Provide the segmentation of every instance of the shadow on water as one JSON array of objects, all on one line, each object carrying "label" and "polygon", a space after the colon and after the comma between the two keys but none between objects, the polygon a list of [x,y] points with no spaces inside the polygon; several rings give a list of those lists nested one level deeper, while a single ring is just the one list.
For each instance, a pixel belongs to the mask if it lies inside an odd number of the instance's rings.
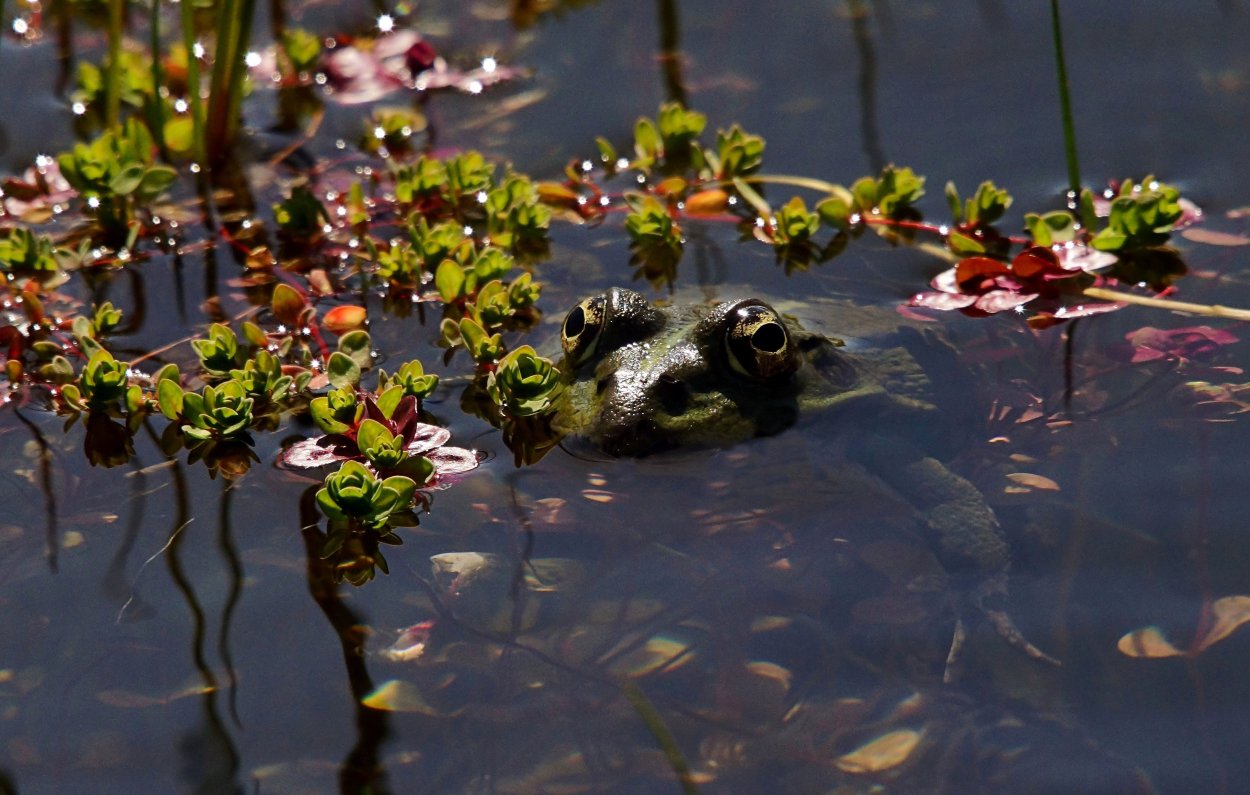
[{"label": "shadow on water", "polygon": [[388,712],[367,706],[363,701],[376,688],[366,665],[365,650],[367,626],[344,601],[332,567],[322,556],[323,537],[317,528],[321,518],[314,501],[315,489],[304,490],[299,502],[300,531],[304,540],[307,584],[310,595],[325,617],[338,640],[353,702],[356,741],[338,768],[339,791],[343,793],[391,793],[387,771],[381,760],[381,749],[391,733]]}]

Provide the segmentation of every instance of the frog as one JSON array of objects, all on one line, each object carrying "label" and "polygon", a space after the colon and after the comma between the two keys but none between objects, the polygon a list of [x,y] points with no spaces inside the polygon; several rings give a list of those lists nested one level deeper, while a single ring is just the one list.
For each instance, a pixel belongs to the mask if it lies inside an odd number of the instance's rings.
[{"label": "frog", "polygon": [[558,433],[585,439],[608,456],[640,458],[682,449],[726,447],[786,431],[804,415],[818,414],[834,429],[829,450],[855,458],[914,509],[931,547],[951,579],[956,621],[943,678],[953,682],[958,675],[960,656],[972,619],[979,613],[1007,643],[1033,659],[1058,666],[1060,662],[1027,640],[1006,609],[1011,552],[1001,525],[979,489],[913,440],[893,438],[890,429],[899,418],[934,415],[936,407],[925,395],[928,377],[905,346],[851,349],[844,340],[807,329],[763,298],[749,296],[714,302],[656,304],[631,289],[617,287],[583,299],[566,314],[561,327],[561,390],[555,404],[553,426]]}]

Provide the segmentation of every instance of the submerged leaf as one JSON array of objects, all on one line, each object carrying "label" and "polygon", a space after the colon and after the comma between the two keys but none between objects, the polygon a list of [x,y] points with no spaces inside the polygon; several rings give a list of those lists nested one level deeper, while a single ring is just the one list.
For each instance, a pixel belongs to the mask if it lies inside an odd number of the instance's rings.
[{"label": "submerged leaf", "polygon": [[834,764],[844,772],[855,774],[876,773],[890,769],[904,763],[922,739],[923,733],[912,729],[900,729],[885,734],[836,759]]},{"label": "submerged leaf", "polygon": [[1222,597],[1212,604],[1212,610],[1215,620],[1203,639],[1197,645],[1195,651],[1200,652],[1230,635],[1234,631],[1250,620],[1250,596],[1239,595]]},{"label": "submerged leaf", "polygon": [[1184,652],[1178,649],[1169,642],[1158,627],[1148,626],[1133,631],[1121,637],[1117,643],[1117,649],[1122,653],[1128,656],[1138,658],[1159,658],[1183,656]]}]

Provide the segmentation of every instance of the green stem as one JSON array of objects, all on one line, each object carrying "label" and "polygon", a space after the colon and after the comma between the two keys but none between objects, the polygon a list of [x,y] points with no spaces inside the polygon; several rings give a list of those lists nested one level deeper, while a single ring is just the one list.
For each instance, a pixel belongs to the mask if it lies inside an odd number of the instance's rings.
[{"label": "green stem", "polygon": [[116,128],[120,122],[121,88],[121,68],[120,57],[126,6],[126,0],[110,0],[107,35],[108,39],[106,81],[105,120],[107,128]]},{"label": "green stem", "polygon": [[1079,196],[1081,188],[1076,142],[1068,79],[1063,45],[1060,19],[1059,0],[1051,0],[1052,27],[1057,69],[1057,75],[1065,143],[1065,150],[1069,184],[1073,197]]},{"label": "green stem", "polygon": [[[838,190],[839,186],[821,179],[790,175],[756,174],[749,176],[737,178],[749,184],[769,184],[786,185],[813,190],[821,193],[832,194]],[[719,182],[714,184],[720,187],[733,187],[733,180]]]},{"label": "green stem", "polygon": [[1081,292],[1084,296],[1101,300],[1120,302],[1204,316],[1246,321],[1250,321],[1250,310],[1220,305],[1201,304],[1149,297],[1097,287],[1088,287]]},{"label": "green stem", "polygon": [[195,54],[196,34],[195,18],[193,4],[187,0],[179,2],[183,40],[187,61],[187,86],[193,130],[192,154],[195,161],[202,163],[205,158],[204,106],[201,94],[201,82],[199,61]]},{"label": "green stem", "polygon": [[255,0],[223,0],[218,13],[217,44],[210,89],[207,135],[207,154],[211,163],[220,162],[231,145],[237,131],[240,112],[243,83],[246,73],[245,55],[249,42]]},{"label": "green stem", "polygon": [[688,763],[684,757],[674,737],[658,711],[633,682],[626,682],[621,685],[621,691],[643,721],[649,732],[656,741],[677,778],[683,792],[687,795],[697,795],[698,789]]},{"label": "green stem", "polygon": [[149,20],[151,65],[153,84],[153,93],[149,113],[149,124],[152,134],[162,158],[169,160],[164,137],[164,106],[160,91],[163,82],[163,70],[161,62],[160,37],[160,0],[151,0],[152,4]]}]

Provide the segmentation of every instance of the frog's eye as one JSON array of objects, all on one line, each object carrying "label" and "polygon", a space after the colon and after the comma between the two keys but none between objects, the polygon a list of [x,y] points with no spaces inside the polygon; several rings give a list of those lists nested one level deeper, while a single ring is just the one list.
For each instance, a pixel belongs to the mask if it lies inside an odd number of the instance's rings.
[{"label": "frog's eye", "polygon": [[737,307],[727,315],[726,342],[729,364],[736,372],[756,380],[773,380],[791,375],[799,368],[800,358],[788,331],[776,312],[766,305],[759,303],[747,303]]},{"label": "frog's eye", "polygon": [[568,313],[562,326],[561,339],[563,350],[570,363],[576,366],[587,360],[594,352],[604,324],[606,312],[606,297],[602,295],[583,300]]}]

